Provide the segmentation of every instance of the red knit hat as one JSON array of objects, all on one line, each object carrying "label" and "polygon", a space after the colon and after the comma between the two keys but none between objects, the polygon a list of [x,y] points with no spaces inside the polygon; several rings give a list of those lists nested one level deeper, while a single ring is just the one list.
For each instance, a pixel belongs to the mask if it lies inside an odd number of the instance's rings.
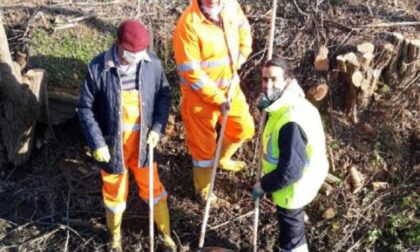
[{"label": "red knit hat", "polygon": [[134,20],[127,20],[120,24],[117,33],[118,44],[122,46],[124,50],[132,52],[137,52],[143,50],[147,48],[149,44],[149,37],[147,28],[143,24],[138,21]]}]

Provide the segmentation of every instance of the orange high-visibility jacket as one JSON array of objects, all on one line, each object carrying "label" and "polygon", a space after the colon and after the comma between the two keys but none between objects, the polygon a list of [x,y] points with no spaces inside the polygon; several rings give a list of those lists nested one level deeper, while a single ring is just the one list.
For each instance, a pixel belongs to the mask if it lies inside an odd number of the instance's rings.
[{"label": "orange high-visibility jacket", "polygon": [[[216,105],[220,105],[226,101],[225,93],[230,82],[237,73],[237,69],[239,66],[239,57],[246,59],[252,51],[252,40],[250,26],[247,19],[236,0],[223,0],[224,7],[221,13],[221,18],[223,25],[223,29],[210,21],[204,16],[199,7],[198,0],[192,0],[191,4],[184,12],[178,21],[174,34],[174,50],[178,73],[180,77],[181,87],[181,91],[184,97],[190,95],[197,95],[204,101]],[[231,83],[239,88],[239,80],[235,78],[235,83]]]}]

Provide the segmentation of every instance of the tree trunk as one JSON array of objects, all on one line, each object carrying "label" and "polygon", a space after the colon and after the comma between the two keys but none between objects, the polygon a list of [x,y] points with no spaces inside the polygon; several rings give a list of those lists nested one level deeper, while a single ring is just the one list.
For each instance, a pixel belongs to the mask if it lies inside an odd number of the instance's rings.
[{"label": "tree trunk", "polygon": [[0,92],[2,103],[0,118],[0,127],[2,139],[7,153],[7,160],[17,166],[22,164],[27,161],[30,156],[33,139],[34,130],[38,117],[40,109],[40,99],[45,99],[46,89],[44,85],[44,70],[35,70],[29,71],[22,79],[20,65],[12,60],[6,35],[2,21],[1,15],[0,18]]}]

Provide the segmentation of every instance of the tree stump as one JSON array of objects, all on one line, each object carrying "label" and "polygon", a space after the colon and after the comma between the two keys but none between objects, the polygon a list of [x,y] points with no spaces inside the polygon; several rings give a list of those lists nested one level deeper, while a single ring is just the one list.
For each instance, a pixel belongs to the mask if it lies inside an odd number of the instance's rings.
[{"label": "tree stump", "polygon": [[390,44],[381,45],[376,48],[373,44],[367,42],[357,46],[357,52],[350,52],[336,57],[338,71],[341,78],[345,83],[346,87],[346,111],[351,117],[354,123],[358,123],[358,110],[367,108],[374,93],[377,88],[378,82],[384,68],[389,65],[394,56],[395,56],[394,47]]},{"label": "tree stump", "polygon": [[395,49],[395,54],[392,59],[389,65],[385,68],[384,73],[384,79],[387,84],[391,86],[403,86],[414,81],[418,78],[420,70],[420,38],[406,38],[403,34],[397,33],[393,33],[386,36]]},{"label": "tree stump", "polygon": [[2,21],[1,15],[0,18],[0,92],[2,103],[0,118],[0,128],[2,141],[7,153],[7,160],[17,166],[22,164],[27,161],[30,156],[34,137],[34,129],[39,115],[42,99],[46,99],[46,89],[44,79],[45,71],[40,69],[29,70],[22,78],[20,65],[12,60],[10,53],[6,35]]}]

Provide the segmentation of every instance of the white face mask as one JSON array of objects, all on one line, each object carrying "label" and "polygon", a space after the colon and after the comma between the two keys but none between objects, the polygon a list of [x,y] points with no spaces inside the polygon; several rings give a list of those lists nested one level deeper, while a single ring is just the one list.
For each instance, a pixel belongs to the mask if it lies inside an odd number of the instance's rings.
[{"label": "white face mask", "polygon": [[146,50],[143,50],[139,52],[133,53],[135,52],[131,52],[124,50],[122,55],[125,60],[131,65],[132,64],[136,64],[142,60],[145,56],[146,54]]},{"label": "white face mask", "polygon": [[203,11],[207,13],[210,17],[212,19],[216,21],[219,21],[219,15],[221,12],[223,8],[223,5],[221,4],[217,5],[219,6],[211,7],[207,7],[203,5],[202,7]]}]

